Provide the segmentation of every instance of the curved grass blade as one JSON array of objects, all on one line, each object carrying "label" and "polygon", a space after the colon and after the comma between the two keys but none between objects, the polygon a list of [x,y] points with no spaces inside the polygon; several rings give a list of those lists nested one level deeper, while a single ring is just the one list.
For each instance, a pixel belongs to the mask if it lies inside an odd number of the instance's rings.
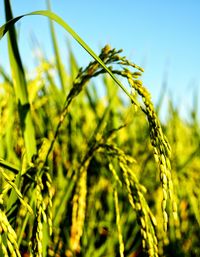
[{"label": "curved grass blade", "polygon": [[108,73],[112,78],[120,87],[131,100],[133,103],[137,105],[135,102],[134,98],[122,84],[111,71],[103,62],[93,51],[81,38],[63,19],[54,13],[50,11],[44,10],[39,10],[41,11],[37,11],[25,14],[17,17],[7,22],[7,23],[0,27],[0,40],[10,28],[13,24],[14,24],[20,19],[26,16],[37,15],[45,16],[49,18],[54,21],[60,25],[77,41],[93,58],[101,65],[103,69],[107,71]]}]

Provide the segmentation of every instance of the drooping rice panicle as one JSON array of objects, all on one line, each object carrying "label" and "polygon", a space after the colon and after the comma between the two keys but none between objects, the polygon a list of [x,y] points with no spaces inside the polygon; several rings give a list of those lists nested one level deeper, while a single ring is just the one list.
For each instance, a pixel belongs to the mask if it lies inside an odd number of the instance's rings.
[{"label": "drooping rice panicle", "polygon": [[146,114],[149,124],[151,142],[154,149],[154,156],[160,170],[160,179],[162,183],[163,193],[163,198],[162,205],[164,225],[164,230],[167,230],[168,219],[168,215],[166,209],[167,201],[169,196],[170,202],[171,200],[174,215],[174,219],[178,219],[176,203],[174,196],[173,189],[173,184],[171,176],[171,166],[170,162],[171,150],[170,146],[163,132],[152,103],[149,92],[147,90],[143,85],[141,81],[137,79],[141,74],[140,72],[132,72],[126,68],[126,66],[133,67],[143,72],[143,69],[136,65],[131,63],[125,58],[120,58],[123,60],[119,63],[124,66],[123,70],[112,70],[113,73],[126,77],[129,83],[134,90],[141,96],[145,106],[141,106],[142,111]]},{"label": "drooping rice panicle", "polygon": [[158,242],[155,229],[156,223],[155,218],[151,212],[145,199],[144,194],[146,191],[145,187],[141,185],[138,180],[133,171],[129,168],[128,163],[134,161],[128,156],[120,149],[114,146],[110,145],[104,145],[104,149],[107,149],[108,151],[113,157],[118,159],[119,165],[122,171],[124,183],[124,185],[127,191],[129,202],[133,209],[137,214],[139,222],[141,225],[141,234],[143,239],[142,243],[143,247],[151,257],[158,256]]},{"label": "drooping rice panicle", "polygon": [[4,195],[8,189],[9,188],[5,188],[0,195],[0,237],[0,246],[4,256],[12,256],[21,257],[21,256],[17,242],[17,235],[15,232],[15,231],[10,224],[8,220],[5,212],[3,208],[4,201],[3,198]]},{"label": "drooping rice panicle", "polygon": [[42,250],[43,232],[43,222],[45,222],[47,218],[46,219],[45,206],[43,200],[42,194],[43,186],[42,179],[39,177],[38,176],[36,183],[35,193],[36,195],[36,202],[35,219],[32,233],[31,248],[31,253],[33,257],[42,257]]},{"label": "drooping rice panicle", "polygon": [[29,204],[26,202],[25,201],[21,193],[14,182],[13,182],[11,178],[9,178],[9,176],[4,172],[2,168],[0,168],[0,173],[5,180],[10,186],[12,188],[13,188],[17,196],[21,203],[29,212],[29,213],[33,214],[33,211]]},{"label": "drooping rice panicle", "polygon": [[71,249],[76,253],[80,252],[80,239],[83,233],[83,229],[85,217],[86,207],[87,186],[87,170],[90,160],[87,160],[85,164],[81,167],[80,174],[78,182],[76,189],[76,191],[73,198],[72,221],[71,232],[70,241]]}]

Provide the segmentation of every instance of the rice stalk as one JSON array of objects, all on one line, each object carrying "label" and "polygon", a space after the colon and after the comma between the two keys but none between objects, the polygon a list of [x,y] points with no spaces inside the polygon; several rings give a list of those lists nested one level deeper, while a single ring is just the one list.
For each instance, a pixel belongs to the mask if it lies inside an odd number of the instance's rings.
[{"label": "rice stalk", "polygon": [[115,203],[116,215],[116,222],[118,231],[119,245],[119,249],[120,257],[124,257],[124,246],[122,233],[121,229],[120,218],[119,203],[118,198],[118,194],[116,189],[114,189],[114,199]]},{"label": "rice stalk", "polygon": [[[16,32],[13,24],[10,28],[8,36],[8,44],[10,64],[12,73],[13,83],[18,104],[18,110],[20,118],[22,132],[23,132],[27,152],[27,156],[29,163],[33,155],[36,154],[36,149],[35,132],[31,116],[29,99],[28,98],[27,84],[26,82],[24,70],[19,52],[17,42]],[[3,2],[5,6],[6,20],[8,21],[13,18],[12,13],[10,2],[11,1],[7,0]]]}]

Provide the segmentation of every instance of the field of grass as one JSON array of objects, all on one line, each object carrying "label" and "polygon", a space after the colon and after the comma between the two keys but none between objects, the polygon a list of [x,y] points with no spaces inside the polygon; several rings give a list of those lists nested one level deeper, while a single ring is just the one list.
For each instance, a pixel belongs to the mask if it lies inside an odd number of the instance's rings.
[{"label": "field of grass", "polygon": [[[56,59],[52,61],[41,55],[32,75],[26,73],[19,53],[16,32],[12,25],[22,17],[13,19],[10,1],[4,0],[7,24],[0,28],[0,38],[7,35],[11,74],[7,74],[4,68],[0,66],[1,81],[0,86],[0,256],[25,257],[58,257],[67,256],[97,257],[174,256],[200,256],[200,186],[200,129],[196,103],[193,110],[187,110],[190,117],[187,122],[181,118],[178,111],[170,101],[163,125],[159,119],[159,113],[162,103],[162,99],[154,106],[149,92],[142,82],[143,69],[130,61],[123,56],[122,50],[116,50],[107,44],[97,56],[72,29],[56,15],[49,11],[32,12],[32,15],[43,15],[50,18],[50,31]],[[52,19],[60,24],[93,57],[87,67],[80,68],[69,46],[65,48],[69,53],[69,71],[64,67]],[[106,93],[102,97],[96,85],[96,81],[100,81]]]}]

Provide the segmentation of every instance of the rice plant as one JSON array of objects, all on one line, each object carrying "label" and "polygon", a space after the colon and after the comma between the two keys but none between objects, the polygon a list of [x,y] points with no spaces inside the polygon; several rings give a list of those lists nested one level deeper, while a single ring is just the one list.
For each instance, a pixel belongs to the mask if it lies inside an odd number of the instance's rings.
[{"label": "rice plant", "polygon": [[[90,48],[73,30],[66,22],[49,10],[35,12],[13,18],[10,1],[4,0],[7,23],[0,27],[0,38],[6,35],[8,39],[8,47],[11,70],[11,74],[7,74],[4,68],[0,68],[1,81],[0,86],[0,214],[0,256],[41,257],[78,256],[93,257],[108,256],[200,256],[199,237],[200,216],[199,211],[200,198],[198,173],[200,166],[199,154],[200,136],[197,109],[192,110],[190,123],[183,121],[171,102],[169,105],[169,114],[164,125],[160,123],[157,110],[152,103],[150,94],[140,78],[144,70],[122,55],[122,51],[106,45],[97,56]],[[35,77],[30,79],[24,70],[23,63],[21,59],[14,25],[20,18],[25,22],[26,15],[41,15],[49,17],[50,31],[56,60],[50,61],[44,55],[40,57],[34,71]],[[80,67],[70,47],[65,47],[69,54],[69,71],[63,66],[53,21],[61,25],[92,57],[91,62],[85,67]],[[98,78],[107,93],[101,97],[95,83]]]}]

